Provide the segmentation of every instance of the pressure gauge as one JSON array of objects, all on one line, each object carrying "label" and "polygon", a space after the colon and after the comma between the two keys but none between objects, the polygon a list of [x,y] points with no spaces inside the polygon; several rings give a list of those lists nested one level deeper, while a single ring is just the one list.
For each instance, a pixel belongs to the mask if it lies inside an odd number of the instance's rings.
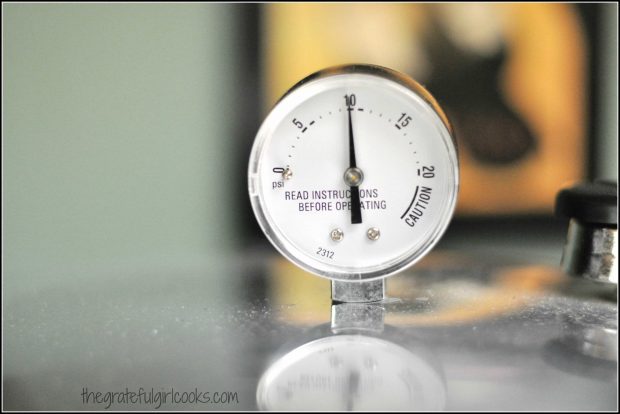
[{"label": "pressure gauge", "polygon": [[448,226],[455,207],[459,179],[457,149],[450,124],[434,98],[420,85],[406,76],[386,68],[368,65],[347,65],[322,70],[303,79],[283,96],[268,115],[257,133],[249,162],[249,191],[253,210],[262,229],[275,248],[291,261],[309,272],[338,281],[374,281],[404,269],[422,258],[437,242]]}]

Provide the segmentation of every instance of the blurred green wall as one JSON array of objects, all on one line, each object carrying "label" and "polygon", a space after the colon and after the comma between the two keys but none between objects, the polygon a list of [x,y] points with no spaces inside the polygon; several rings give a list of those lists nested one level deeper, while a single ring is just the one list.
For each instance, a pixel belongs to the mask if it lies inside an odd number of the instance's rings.
[{"label": "blurred green wall", "polygon": [[617,181],[618,177],[618,4],[602,4],[602,23],[600,27],[601,48],[600,59],[597,74],[600,81],[599,105],[601,122],[600,126],[598,146],[594,149],[595,177]]},{"label": "blurred green wall", "polygon": [[125,276],[135,273],[176,271],[210,265],[234,244],[235,229],[228,213],[230,200],[226,188],[231,170],[229,155],[234,144],[231,122],[236,69],[234,13],[227,4],[3,4],[3,112],[2,135],[3,261],[4,287],[21,290],[76,278],[99,278]]}]

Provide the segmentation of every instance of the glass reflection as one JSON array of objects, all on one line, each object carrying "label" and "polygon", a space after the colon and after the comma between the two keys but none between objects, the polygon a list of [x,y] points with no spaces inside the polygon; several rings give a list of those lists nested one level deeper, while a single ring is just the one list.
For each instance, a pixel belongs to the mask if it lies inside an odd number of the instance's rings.
[{"label": "glass reflection", "polygon": [[592,313],[586,318],[568,314],[561,318],[563,323],[560,336],[547,342],[543,349],[543,359],[551,365],[563,371],[574,375],[607,381],[614,381],[617,377],[618,345],[618,335],[617,314],[615,310],[608,309],[604,311],[600,310],[596,313]]},{"label": "glass reflection", "polygon": [[301,344],[289,344],[276,360],[268,368],[260,379],[257,390],[257,402],[260,409],[284,411],[293,410],[443,410],[446,400],[446,386],[440,367],[432,354],[413,338],[405,336],[401,331],[383,324],[383,307],[379,305],[357,304],[342,304],[332,306],[332,324],[315,327],[305,335]]}]

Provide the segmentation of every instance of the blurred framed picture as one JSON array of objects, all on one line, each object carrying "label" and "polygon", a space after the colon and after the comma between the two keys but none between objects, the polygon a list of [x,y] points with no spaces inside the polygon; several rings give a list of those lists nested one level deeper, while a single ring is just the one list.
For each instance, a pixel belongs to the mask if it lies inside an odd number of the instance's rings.
[{"label": "blurred framed picture", "polygon": [[262,37],[264,112],[295,82],[313,72],[328,66],[357,62],[386,66],[407,73],[430,90],[446,111],[454,127],[458,142],[461,167],[461,184],[457,213],[462,216],[551,214],[556,192],[565,184],[584,178],[587,172],[588,95],[590,58],[588,36],[583,24],[583,13],[576,4],[563,3],[459,4],[381,4],[355,3],[337,4],[278,3],[264,5]]}]

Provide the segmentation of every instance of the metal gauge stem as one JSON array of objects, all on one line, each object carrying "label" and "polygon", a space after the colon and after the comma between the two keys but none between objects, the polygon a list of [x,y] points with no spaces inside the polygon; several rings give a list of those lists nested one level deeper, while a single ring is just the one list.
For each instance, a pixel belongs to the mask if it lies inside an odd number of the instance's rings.
[{"label": "metal gauge stem", "polygon": [[368,65],[346,65],[320,71],[301,81],[285,94],[268,115],[257,134],[249,162],[249,190],[252,206],[261,228],[274,246],[287,258],[307,271],[338,281],[373,280],[387,276],[410,266],[426,254],[437,242],[447,227],[454,210],[458,188],[458,157],[452,130],[443,112],[431,95],[412,79],[389,69]]}]

